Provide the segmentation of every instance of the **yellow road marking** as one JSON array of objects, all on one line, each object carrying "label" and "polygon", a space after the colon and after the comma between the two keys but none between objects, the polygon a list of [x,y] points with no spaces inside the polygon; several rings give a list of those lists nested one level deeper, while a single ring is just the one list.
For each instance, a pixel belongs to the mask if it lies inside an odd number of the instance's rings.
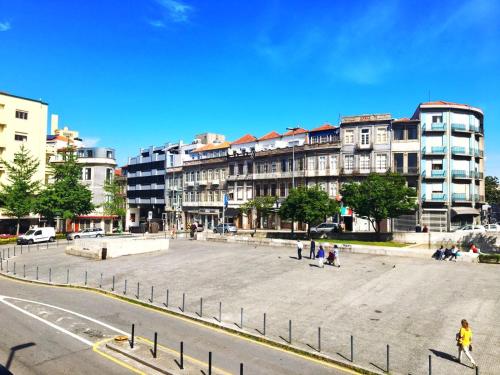
[{"label": "yellow road marking", "polygon": [[113,339],[114,338],[109,338],[97,342],[93,344],[92,348],[94,352],[115,363],[119,365],[128,369],[134,373],[144,375],[146,375],[146,373],[124,362],[101,351],[98,347],[102,344]]},{"label": "yellow road marking", "polygon": [[272,349],[286,354],[295,356],[305,360],[313,362],[321,365],[339,370],[349,374],[358,375],[361,373],[352,369],[316,358],[312,357],[276,346],[251,338],[239,335],[235,333],[200,322],[179,315],[169,311],[142,305],[142,303],[133,302],[123,298],[114,295],[109,292],[95,289],[78,285],[73,285],[69,284],[68,286],[62,285],[46,284],[42,282],[35,282],[28,280],[19,279],[2,274],[1,275],[10,280],[21,283],[28,283],[45,287],[72,288],[84,292],[92,292],[101,296],[105,296],[119,301],[124,302],[136,307],[141,307],[145,309],[190,323],[197,326],[212,330],[213,331],[240,339]]}]

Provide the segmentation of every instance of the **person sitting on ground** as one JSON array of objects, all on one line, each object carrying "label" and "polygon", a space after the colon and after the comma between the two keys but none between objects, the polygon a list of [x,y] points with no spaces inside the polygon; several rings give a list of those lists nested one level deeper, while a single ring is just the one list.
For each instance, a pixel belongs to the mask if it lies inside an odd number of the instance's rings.
[{"label": "person sitting on ground", "polygon": [[475,254],[481,254],[481,253],[480,249],[475,246],[474,243],[471,243],[469,251],[474,253]]},{"label": "person sitting on ground", "polygon": [[442,244],[439,249],[437,249],[433,256],[436,260],[441,260],[444,256],[445,249],[444,248]]},{"label": "person sitting on ground", "polygon": [[448,260],[446,259],[451,258],[452,254],[452,249],[450,248],[445,248],[444,255],[442,259],[443,260]]},{"label": "person sitting on ground", "polygon": [[453,245],[452,250],[451,248],[451,253],[452,253],[449,260],[454,260],[455,262],[457,261],[457,257],[460,256],[460,252],[456,245]]},{"label": "person sitting on ground", "polygon": [[329,251],[327,259],[327,261],[329,265],[333,265],[335,259],[334,257],[334,253],[331,251]]}]

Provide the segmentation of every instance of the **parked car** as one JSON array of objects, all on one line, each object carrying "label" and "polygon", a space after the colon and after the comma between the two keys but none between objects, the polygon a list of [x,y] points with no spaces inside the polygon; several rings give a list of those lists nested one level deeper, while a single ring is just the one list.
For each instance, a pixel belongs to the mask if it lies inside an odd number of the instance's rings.
[{"label": "parked car", "polygon": [[82,238],[94,237],[97,238],[104,236],[104,232],[102,228],[89,228],[76,232],[68,233],[66,237],[68,241],[69,240],[72,240]]},{"label": "parked car", "polygon": [[28,230],[25,234],[19,236],[17,240],[18,245],[26,244],[30,244],[44,242],[54,242],[56,238],[55,231],[55,227],[44,227],[40,228],[36,228]]},{"label": "parked car", "polygon": [[483,233],[487,231],[483,225],[473,225],[467,224],[469,225],[465,225],[455,230],[455,232],[466,233]]},{"label": "parked car", "polygon": [[222,233],[224,230],[224,233],[230,233],[235,234],[237,233],[237,229],[235,225],[227,223],[225,224],[219,224],[213,229],[214,233]]},{"label": "parked car", "polygon": [[332,222],[330,223],[326,222],[311,228],[310,232],[313,233],[329,233],[338,231],[339,225],[338,227],[338,223]]},{"label": "parked car", "polygon": [[500,224],[489,224],[485,225],[485,230],[488,232],[500,232]]},{"label": "parked car", "polygon": [[199,232],[203,232],[204,231],[204,227],[203,224],[197,223],[197,230],[195,231]]}]

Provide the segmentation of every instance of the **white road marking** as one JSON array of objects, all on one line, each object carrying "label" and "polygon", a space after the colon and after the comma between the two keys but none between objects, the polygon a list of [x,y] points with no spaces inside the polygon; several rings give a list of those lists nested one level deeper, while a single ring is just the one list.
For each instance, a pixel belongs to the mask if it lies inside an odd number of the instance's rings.
[{"label": "white road marking", "polygon": [[92,347],[94,343],[71,332],[57,325],[23,309],[5,300],[7,299],[31,303],[51,308],[71,314],[100,325],[125,336],[129,334],[117,328],[111,326],[105,323],[98,320],[85,315],[81,314],[59,307],[35,301],[0,295],[0,302],[13,308],[28,316],[29,316],[59,331],[66,334],[83,343],[87,345]]}]

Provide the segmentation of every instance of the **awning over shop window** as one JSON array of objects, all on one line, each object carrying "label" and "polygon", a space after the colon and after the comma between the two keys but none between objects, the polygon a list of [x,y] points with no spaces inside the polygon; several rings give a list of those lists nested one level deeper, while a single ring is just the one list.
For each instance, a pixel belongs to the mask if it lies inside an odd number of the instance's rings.
[{"label": "awning over shop window", "polygon": [[451,209],[451,216],[464,215],[470,215],[477,216],[480,214],[478,210],[474,208],[470,207],[455,207]]}]

